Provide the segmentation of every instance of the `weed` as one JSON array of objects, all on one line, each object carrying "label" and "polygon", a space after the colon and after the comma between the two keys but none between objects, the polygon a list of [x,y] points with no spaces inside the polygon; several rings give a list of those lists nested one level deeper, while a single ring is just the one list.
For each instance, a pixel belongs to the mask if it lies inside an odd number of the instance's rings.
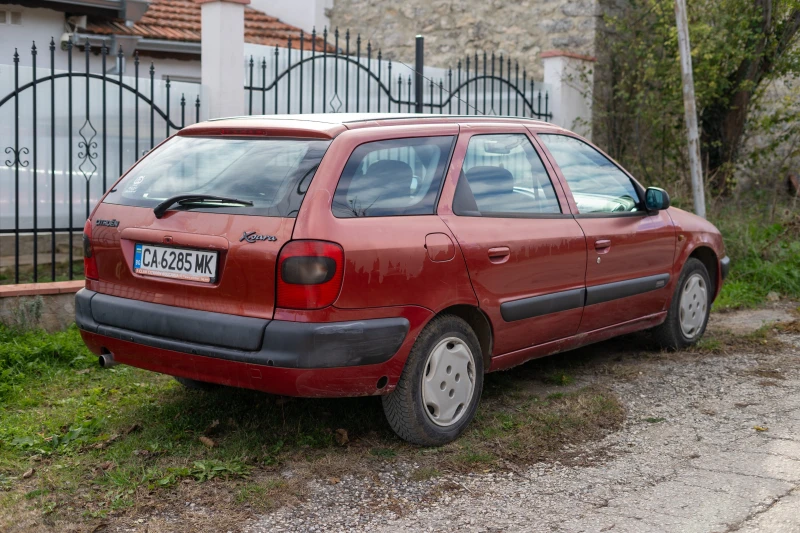
[{"label": "weed", "polygon": [[431,467],[421,467],[411,472],[410,479],[413,481],[419,482],[438,477],[441,475],[441,472],[435,468]]},{"label": "weed", "polygon": [[30,491],[25,494],[25,498],[29,500],[34,499],[40,496],[48,494],[49,491],[45,489],[35,489],[31,491]]},{"label": "weed", "polygon": [[38,325],[42,317],[43,305],[43,297],[38,295],[32,298],[18,298],[11,312],[11,322],[10,326],[21,331],[33,329]]},{"label": "weed", "polygon": [[570,385],[574,383],[574,377],[562,371],[558,371],[548,374],[544,375],[542,379],[545,383],[560,386],[566,386]]},{"label": "weed", "polygon": [[239,488],[235,499],[237,503],[250,503],[261,499],[267,494],[267,487],[256,483],[249,483]]},{"label": "weed", "polygon": [[664,422],[666,419],[662,417],[649,417],[644,420],[647,422],[653,424]]},{"label": "weed", "polygon": [[249,472],[249,468],[242,463],[237,461],[226,463],[210,460],[204,461],[195,461],[192,468],[189,470],[189,474],[198,482],[204,482],[219,477],[225,478],[236,477],[246,477]]},{"label": "weed", "polygon": [[370,454],[377,457],[386,458],[391,458],[397,455],[397,451],[387,448],[370,448]]}]

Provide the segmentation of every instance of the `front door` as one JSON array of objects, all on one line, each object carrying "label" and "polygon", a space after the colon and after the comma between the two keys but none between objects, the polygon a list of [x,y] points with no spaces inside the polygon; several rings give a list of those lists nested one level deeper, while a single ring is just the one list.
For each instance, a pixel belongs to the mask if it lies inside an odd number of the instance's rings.
[{"label": "front door", "polygon": [[670,217],[664,210],[650,215],[644,208],[642,190],[629,176],[595,148],[580,139],[568,135],[540,133],[538,137],[547,149],[566,186],[576,219],[586,236],[588,259],[586,275],[586,304],[579,332],[586,332],[618,324],[657,313],[664,310],[672,286],[670,278],[674,256],[676,233]]},{"label": "front door", "polygon": [[582,314],[587,251],[583,232],[570,213],[563,190],[550,176],[551,169],[538,154],[525,128],[512,125],[501,127],[483,126],[470,128],[467,134],[461,132],[438,212],[458,241],[466,262],[471,281],[482,310],[489,316],[494,330],[494,356],[573,335],[577,332]]}]

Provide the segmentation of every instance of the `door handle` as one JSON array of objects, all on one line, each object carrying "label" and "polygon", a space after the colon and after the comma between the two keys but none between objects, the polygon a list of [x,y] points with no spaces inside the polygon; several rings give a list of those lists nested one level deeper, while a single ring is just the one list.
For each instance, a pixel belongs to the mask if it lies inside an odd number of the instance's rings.
[{"label": "door handle", "polygon": [[503,246],[501,247],[490,248],[488,251],[488,256],[490,261],[494,263],[499,264],[506,262],[510,256],[510,251],[509,247]]},{"label": "door handle", "polygon": [[595,241],[595,249],[600,253],[604,253],[608,252],[611,246],[611,241],[608,239],[603,239]]}]

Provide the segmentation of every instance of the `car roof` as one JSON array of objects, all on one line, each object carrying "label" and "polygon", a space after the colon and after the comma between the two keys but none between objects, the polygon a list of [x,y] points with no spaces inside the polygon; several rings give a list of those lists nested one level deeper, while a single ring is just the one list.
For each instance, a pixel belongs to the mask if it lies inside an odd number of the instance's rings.
[{"label": "car roof", "polygon": [[475,115],[422,114],[401,113],[317,113],[313,114],[269,115],[244,116],[213,119],[190,126],[180,132],[184,135],[223,134],[230,129],[232,134],[236,130],[280,130],[281,135],[294,134],[302,136],[332,138],[347,129],[365,128],[398,125],[408,125],[445,123],[468,124],[521,124],[544,129],[561,130],[558,126],[539,120],[523,117],[507,117]]}]

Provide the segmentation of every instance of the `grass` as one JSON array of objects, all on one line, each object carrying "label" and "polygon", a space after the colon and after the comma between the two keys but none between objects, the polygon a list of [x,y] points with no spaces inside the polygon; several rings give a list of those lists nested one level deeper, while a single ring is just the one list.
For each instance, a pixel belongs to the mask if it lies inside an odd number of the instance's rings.
[{"label": "grass", "polygon": [[755,307],[765,302],[769,293],[791,298],[800,298],[800,215],[790,209],[772,208],[755,205],[750,207],[730,206],[718,210],[708,218],[722,231],[727,253],[731,259],[731,271],[715,304],[715,309],[731,309]]},{"label": "grass", "polygon": [[[457,441],[435,450],[408,446],[390,432],[377,397],[335,400],[285,399],[247,390],[223,389],[209,393],[186,390],[171,378],[121,365],[104,371],[96,367],[95,357],[84,348],[76,327],[56,333],[14,331],[0,327],[0,370],[3,374],[0,402],[0,531],[26,516],[33,531],[45,521],[56,529],[92,529],[101,521],[171,505],[179,510],[186,500],[223,511],[214,515],[229,518],[243,512],[261,512],[304,497],[305,479],[339,479],[347,475],[371,475],[383,465],[401,461],[419,466],[408,475],[417,482],[451,473],[504,467],[509,462],[522,465],[556,457],[564,461],[563,446],[599,438],[620,425],[624,410],[610,391],[592,388],[567,389],[540,399],[541,376],[552,370],[534,363],[516,371],[487,375],[482,404],[470,429]],[[344,446],[336,441],[337,428],[346,430],[349,440]],[[227,530],[229,523],[202,523],[208,530]]]}]

